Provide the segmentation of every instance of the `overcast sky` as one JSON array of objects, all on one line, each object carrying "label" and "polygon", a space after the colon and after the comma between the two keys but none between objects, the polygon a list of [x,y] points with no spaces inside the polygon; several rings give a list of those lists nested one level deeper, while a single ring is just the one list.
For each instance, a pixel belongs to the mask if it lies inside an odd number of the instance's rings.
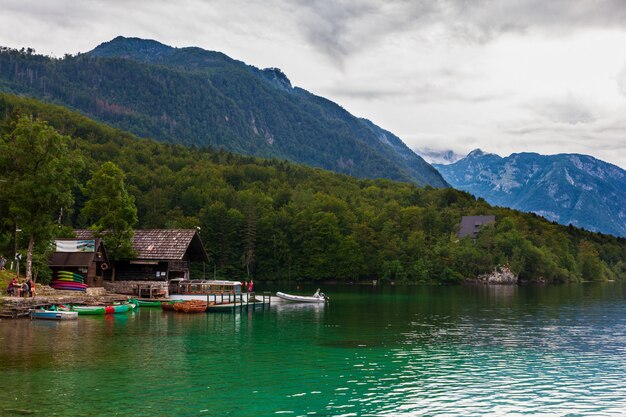
[{"label": "overcast sky", "polygon": [[39,53],[58,56],[68,53],[84,52],[119,35],[149,38],[177,47],[195,46],[218,51],[258,67],[280,67],[294,84],[338,103],[354,114],[368,119],[400,136],[411,148],[428,147],[467,153],[475,147],[504,156],[514,152],[585,153],[626,168],[626,0],[325,0],[212,0],[0,0],[0,46],[33,47]]}]

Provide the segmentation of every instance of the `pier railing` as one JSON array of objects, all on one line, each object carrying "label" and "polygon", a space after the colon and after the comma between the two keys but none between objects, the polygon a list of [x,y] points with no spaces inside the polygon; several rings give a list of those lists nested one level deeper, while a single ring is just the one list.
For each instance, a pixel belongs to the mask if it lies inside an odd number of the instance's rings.
[{"label": "pier railing", "polygon": [[242,309],[251,306],[254,308],[259,305],[263,308],[271,306],[271,292],[262,292],[260,295],[254,292],[245,293],[246,297],[244,297],[244,293],[238,293],[222,292],[220,293],[206,294],[208,306],[212,301],[216,304],[232,304],[232,311],[236,311],[237,308]]}]

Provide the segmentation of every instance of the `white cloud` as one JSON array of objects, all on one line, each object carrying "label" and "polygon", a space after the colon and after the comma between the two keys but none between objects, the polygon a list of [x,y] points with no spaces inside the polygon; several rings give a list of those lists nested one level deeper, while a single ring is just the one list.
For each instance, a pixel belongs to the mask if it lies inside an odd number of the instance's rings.
[{"label": "white cloud", "polygon": [[389,0],[334,0],[182,0],[174,2],[162,0],[87,0],[79,2],[67,0],[0,0],[0,44],[13,47],[33,47],[40,53],[60,55],[88,50],[118,35],[152,38],[173,46],[195,46],[223,52],[232,57],[260,67],[280,67],[294,84],[333,100],[355,114],[367,118],[400,136],[411,146],[452,149],[465,153],[477,147],[503,155],[519,151],[588,153],[626,168],[626,6],[622,0],[475,0]]}]

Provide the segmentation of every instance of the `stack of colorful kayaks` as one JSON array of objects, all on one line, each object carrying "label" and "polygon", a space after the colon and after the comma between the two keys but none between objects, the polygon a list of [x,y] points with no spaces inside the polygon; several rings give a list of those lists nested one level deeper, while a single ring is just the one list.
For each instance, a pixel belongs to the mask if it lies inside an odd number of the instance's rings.
[{"label": "stack of colorful kayaks", "polygon": [[58,271],[56,277],[49,285],[53,288],[58,290],[85,291],[88,285],[84,284],[84,279],[82,275],[69,271]]}]

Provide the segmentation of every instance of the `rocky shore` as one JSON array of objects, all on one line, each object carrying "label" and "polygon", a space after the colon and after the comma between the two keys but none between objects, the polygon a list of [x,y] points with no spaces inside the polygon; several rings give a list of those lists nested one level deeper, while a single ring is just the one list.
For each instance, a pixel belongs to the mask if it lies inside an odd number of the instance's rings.
[{"label": "rocky shore", "polygon": [[507,266],[497,266],[491,273],[485,274],[480,275],[474,279],[470,279],[466,280],[468,282],[489,285],[516,285],[520,282],[518,276],[513,273]]},{"label": "rocky shore", "polygon": [[27,298],[10,296],[0,297],[0,318],[10,318],[27,317],[30,309],[39,308],[45,308],[52,305],[67,304],[104,305],[127,300],[129,297],[125,295],[106,293],[103,288],[92,289],[97,291],[90,291],[83,293],[72,291],[63,291],[55,290],[45,287],[37,288],[38,291],[36,296]]}]

